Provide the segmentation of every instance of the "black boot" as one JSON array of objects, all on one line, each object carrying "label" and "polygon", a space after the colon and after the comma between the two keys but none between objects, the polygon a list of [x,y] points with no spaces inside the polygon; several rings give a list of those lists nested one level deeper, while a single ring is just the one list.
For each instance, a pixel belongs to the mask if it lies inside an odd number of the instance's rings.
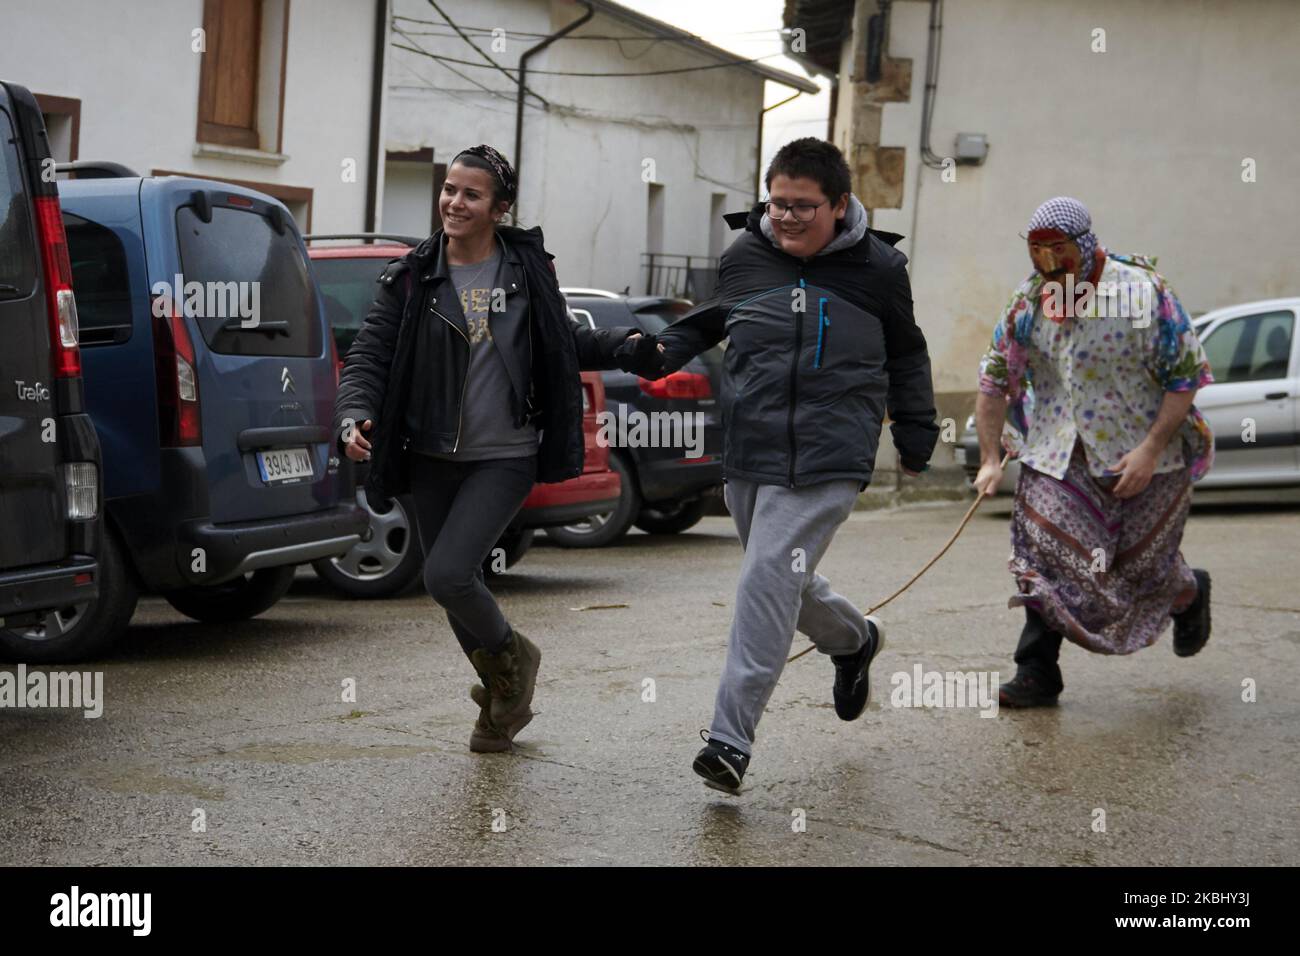
[{"label": "black boot", "polygon": [[1063,635],[1049,629],[1041,615],[1034,608],[1026,607],[1026,622],[1013,659],[1018,665],[1016,675],[1012,680],[1001,685],[999,692],[999,705],[1009,707],[1054,706],[1064,686],[1058,660]]},{"label": "black boot", "polygon": [[1172,615],[1174,623],[1174,637],[1173,644],[1175,655],[1182,657],[1190,657],[1199,652],[1209,640],[1211,628],[1210,597],[1211,584],[1209,572],[1201,569],[1194,569],[1193,573],[1196,579],[1198,593],[1191,605],[1183,611]]},{"label": "black boot", "polygon": [[1051,675],[1045,675],[1034,669],[1021,666],[1011,681],[1002,684],[999,689],[999,705],[1004,707],[1019,708],[1054,706],[1057,702],[1063,686],[1059,679],[1059,668],[1057,680],[1053,682]]}]

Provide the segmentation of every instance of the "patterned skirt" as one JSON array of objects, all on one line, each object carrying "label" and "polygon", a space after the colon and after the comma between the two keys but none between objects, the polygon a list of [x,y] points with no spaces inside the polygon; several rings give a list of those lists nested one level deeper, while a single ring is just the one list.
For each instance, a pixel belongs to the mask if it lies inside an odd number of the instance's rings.
[{"label": "patterned skirt", "polygon": [[1171,609],[1185,607],[1196,595],[1196,581],[1179,548],[1192,497],[1187,469],[1156,475],[1141,493],[1126,500],[1109,493],[1118,479],[1092,477],[1081,448],[1077,445],[1062,481],[1028,468],[1021,468],[1011,523],[1012,556],[1009,564],[1021,592],[1010,599],[1009,606],[1030,606],[1039,612],[1050,628],[1090,651],[1107,654],[1128,654],[1154,643],[1170,622]]}]

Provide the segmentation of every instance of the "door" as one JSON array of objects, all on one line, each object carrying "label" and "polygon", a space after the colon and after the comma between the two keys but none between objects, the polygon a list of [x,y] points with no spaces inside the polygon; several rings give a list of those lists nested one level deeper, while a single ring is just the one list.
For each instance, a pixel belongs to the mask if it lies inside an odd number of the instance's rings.
[{"label": "door", "polygon": [[1300,479],[1300,452],[1297,448],[1297,407],[1296,314],[1293,308],[1278,308],[1216,320],[1201,336],[1216,381],[1197,395],[1197,404],[1213,428],[1216,441],[1216,463],[1204,482],[1205,486],[1235,484],[1277,484]]},{"label": "door", "polygon": [[284,207],[262,194],[201,180],[156,180],[147,182],[142,198],[151,286],[175,293],[178,280],[184,295],[184,320],[192,346],[211,519],[217,524],[295,515],[333,507],[339,499],[338,459],[329,436],[337,384],[331,342],[321,301],[300,235]]},{"label": "door", "polygon": [[66,524],[56,426],[57,415],[46,295],[41,272],[34,209],[27,170],[39,167],[39,158],[30,154],[44,145],[19,141],[13,103],[4,87],[0,85],[0,570],[52,562],[66,555]]}]

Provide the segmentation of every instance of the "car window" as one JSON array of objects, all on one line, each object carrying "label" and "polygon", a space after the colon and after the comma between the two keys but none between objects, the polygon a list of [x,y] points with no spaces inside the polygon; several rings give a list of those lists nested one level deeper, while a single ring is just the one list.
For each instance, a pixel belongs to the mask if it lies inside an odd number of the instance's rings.
[{"label": "car window", "polygon": [[627,327],[635,324],[629,309],[622,300],[588,298],[569,300],[568,305],[582,319],[589,317],[595,329]]},{"label": "car window", "polygon": [[1236,318],[1225,321],[1203,338],[1203,345],[1217,383],[1260,381],[1287,377],[1293,338],[1294,315],[1289,309]]},{"label": "car window", "polygon": [[354,258],[322,258],[311,260],[324,301],[326,316],[334,335],[339,356],[346,355],[376,296],[376,282],[387,266],[389,260],[377,257],[358,257]]},{"label": "car window", "polygon": [[0,110],[0,298],[24,297],[32,292],[36,275],[35,242],[30,215],[30,205],[21,171],[21,160],[12,123],[7,112]]},{"label": "car window", "polygon": [[[253,211],[212,206],[210,222],[204,224],[192,207],[184,206],[176,213],[182,272],[188,301],[193,282],[206,298],[198,324],[209,347],[217,353],[286,356],[320,355],[323,345],[315,295],[308,266],[292,227],[278,235],[267,218]],[[256,325],[243,316],[256,311]]]},{"label": "car window", "polygon": [[109,342],[123,342],[130,338],[132,323],[130,285],[124,246],[113,231],[76,215],[63,213],[73,276],[73,286],[76,298],[81,345],[88,346]]}]

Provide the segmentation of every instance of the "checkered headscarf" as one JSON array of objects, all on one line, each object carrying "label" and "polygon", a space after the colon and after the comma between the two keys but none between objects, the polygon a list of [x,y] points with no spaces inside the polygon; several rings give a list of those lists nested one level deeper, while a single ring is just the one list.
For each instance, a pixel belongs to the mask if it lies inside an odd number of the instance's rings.
[{"label": "checkered headscarf", "polygon": [[1080,250],[1086,276],[1098,245],[1097,239],[1092,230],[1091,218],[1087,208],[1078,200],[1068,197],[1055,197],[1041,204],[1031,218],[1028,227],[1028,238],[1042,240],[1057,238],[1053,233],[1058,233],[1075,241]]}]

